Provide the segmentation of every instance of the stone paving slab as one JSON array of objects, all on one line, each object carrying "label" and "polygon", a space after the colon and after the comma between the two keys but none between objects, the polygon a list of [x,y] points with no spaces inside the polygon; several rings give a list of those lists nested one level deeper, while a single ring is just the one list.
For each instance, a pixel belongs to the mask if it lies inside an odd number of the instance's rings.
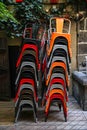
[{"label": "stone paving slab", "polygon": [[13,122],[13,125],[12,123],[1,125],[0,126],[0,130],[87,130],[87,111],[83,111],[77,103],[77,101],[71,96],[69,97],[68,110],[68,121],[66,122],[65,123],[63,114],[62,110],[60,113],[58,110],[53,111],[55,110],[50,110],[50,114],[49,114],[47,122],[44,122],[44,114],[41,109],[40,113],[39,111],[38,122],[36,123],[34,123],[33,118],[32,119],[30,115],[30,118],[26,118],[26,116],[22,115],[23,117],[21,118],[20,116],[20,120],[16,123]]}]

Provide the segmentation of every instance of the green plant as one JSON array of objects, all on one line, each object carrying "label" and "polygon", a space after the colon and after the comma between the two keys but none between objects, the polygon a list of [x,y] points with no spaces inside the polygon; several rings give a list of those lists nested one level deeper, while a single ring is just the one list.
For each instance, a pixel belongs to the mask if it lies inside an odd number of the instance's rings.
[{"label": "green plant", "polygon": [[43,9],[42,5],[39,0],[35,1],[36,0],[25,0],[21,3],[12,3],[12,1],[10,0],[6,1],[4,3],[9,6],[10,5],[14,6],[14,14],[16,15],[14,15],[17,20],[17,22],[18,20],[20,24],[16,24],[16,22],[14,22],[10,20],[10,22],[8,19],[8,22],[6,21],[7,26],[5,26],[5,29],[9,31],[7,31],[8,36],[15,37],[15,36],[17,37],[22,36],[23,32],[24,29],[26,24],[29,23],[36,22],[41,23],[43,20],[43,22],[47,22],[49,18],[49,17],[45,12]]},{"label": "green plant", "polygon": [[6,5],[4,3],[0,2],[0,30],[6,30],[8,32],[7,28],[11,25],[8,23],[11,23],[17,25],[18,23],[18,22],[14,17],[12,13],[8,10]]},{"label": "green plant", "polygon": [[9,11],[4,3],[0,2],[0,21],[3,21],[7,22],[8,20],[8,19],[16,23],[17,23],[17,21]]},{"label": "green plant", "polygon": [[40,0],[34,1],[36,0],[24,0],[24,2],[23,2],[19,4],[19,3],[14,5],[15,9],[15,16],[20,23],[19,27],[17,29],[18,33],[15,34],[18,35],[22,35],[24,29],[26,24],[29,23],[36,22],[41,23],[42,21],[45,22],[49,19],[49,17],[45,12],[43,9],[42,4],[38,1]]}]

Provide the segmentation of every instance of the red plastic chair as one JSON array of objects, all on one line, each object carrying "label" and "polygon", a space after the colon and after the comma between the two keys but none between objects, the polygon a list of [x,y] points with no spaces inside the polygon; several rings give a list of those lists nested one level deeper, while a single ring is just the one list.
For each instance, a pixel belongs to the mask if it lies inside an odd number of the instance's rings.
[{"label": "red plastic chair", "polygon": [[[17,89],[18,89],[14,100],[16,103],[16,101],[18,98],[18,97],[20,90],[21,85],[25,83],[28,83],[32,85],[32,88],[33,86],[35,90],[35,88],[35,84],[33,79],[26,78],[22,78],[24,79],[21,79],[19,85]],[[34,93],[36,100],[37,102],[38,100],[37,96],[36,91]]]},{"label": "red plastic chair", "polygon": [[[24,45],[19,56],[17,61],[16,66],[17,68],[19,66],[21,61],[23,52],[27,49],[31,49],[30,48],[34,50],[36,53],[37,60],[36,58],[37,62],[37,65],[39,65],[38,56],[38,47],[36,45],[30,44],[24,44]],[[38,67],[39,69],[39,66]]]},{"label": "red plastic chair", "polygon": [[68,97],[66,88],[66,84],[63,79],[59,78],[54,78],[54,80],[53,78],[49,84],[48,89],[47,87],[46,97],[46,101],[49,95],[51,86],[56,83],[58,84],[62,84],[63,89],[64,87],[65,98],[66,96],[66,101],[68,101]]}]

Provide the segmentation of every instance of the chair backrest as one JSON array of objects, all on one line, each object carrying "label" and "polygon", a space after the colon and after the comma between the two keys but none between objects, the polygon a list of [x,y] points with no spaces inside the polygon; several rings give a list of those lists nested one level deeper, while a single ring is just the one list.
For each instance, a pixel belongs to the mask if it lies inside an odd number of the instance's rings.
[{"label": "chair backrest", "polygon": [[50,28],[50,33],[52,33],[52,28],[53,30],[54,31],[60,33],[70,33],[71,25],[71,21],[68,19],[64,18],[52,17],[50,20],[50,26],[49,30]]},{"label": "chair backrest", "polygon": [[23,53],[26,49],[30,49],[30,48],[34,50],[36,53],[37,60],[37,64],[39,64],[38,57],[39,57],[38,54],[38,47],[36,45],[28,44],[24,44],[24,45],[21,51],[17,61],[16,66],[17,68],[19,66],[22,58]]},{"label": "chair backrest", "polygon": [[62,62],[54,62],[52,63],[47,75],[46,85],[48,86],[48,84],[50,80],[52,74],[52,70],[56,67],[59,66],[57,67],[61,67],[65,70],[67,85],[68,83],[68,72],[66,70],[66,64]]},{"label": "chair backrest", "polygon": [[70,33],[71,25],[71,21],[67,19],[63,18],[54,17],[50,19],[50,25],[48,33],[48,37],[49,45],[47,49],[47,53],[49,57],[50,54],[52,49],[55,42],[54,42],[57,37],[61,37],[67,39],[68,43],[67,41],[68,45],[69,51],[71,57],[71,47],[70,49],[71,45],[71,37]]},{"label": "chair backrest", "polygon": [[[22,62],[21,66],[20,66],[20,68],[16,78],[15,84],[17,84],[20,77],[21,76],[21,73],[24,67],[25,67],[25,70],[24,71],[27,71],[31,69],[33,74],[34,73],[35,74],[35,79],[36,79],[36,81],[39,79],[37,78],[37,71],[36,71],[35,63],[32,62],[27,62],[25,61],[25,62]],[[34,72],[33,72],[34,71]]]}]

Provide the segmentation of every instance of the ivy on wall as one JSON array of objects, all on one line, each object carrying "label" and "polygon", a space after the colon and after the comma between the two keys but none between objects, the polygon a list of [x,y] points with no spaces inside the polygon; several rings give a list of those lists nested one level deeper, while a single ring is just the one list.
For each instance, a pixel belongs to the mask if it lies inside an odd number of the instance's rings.
[{"label": "ivy on wall", "polygon": [[[0,29],[2,29],[6,30],[8,36],[14,38],[15,36],[18,37],[22,36],[24,28],[27,23],[38,22],[38,23],[45,22],[45,23],[48,22],[50,17],[53,16],[62,16],[63,12],[64,13],[69,15],[66,17],[70,18],[75,19],[75,16],[72,15],[72,12],[75,10],[73,9],[69,10],[69,11],[68,13],[67,7],[71,6],[76,7],[77,10],[77,5],[80,4],[81,4],[81,5],[86,3],[86,0],[84,0],[84,2],[81,0],[67,0],[66,4],[61,6],[60,8],[54,9],[51,10],[51,15],[46,13],[43,9],[43,6],[41,2],[39,1],[41,0],[25,0],[21,3],[13,3],[12,0],[0,0],[3,2],[0,2],[1,3],[3,4],[3,7],[2,9],[0,6]],[[8,11],[7,12],[7,7],[8,7],[11,6],[14,8],[12,10]],[[12,13],[10,13],[11,11],[13,12],[14,16],[14,18],[12,14]],[[5,12],[2,12],[3,8]],[[76,14],[74,13],[73,13],[74,15]]]},{"label": "ivy on wall", "polygon": [[10,0],[6,1],[4,3],[9,6],[13,6],[14,16],[17,20],[19,23],[18,25],[16,22],[10,21],[9,20],[4,23],[8,25],[4,27],[6,28],[4,29],[8,30],[7,32],[8,36],[12,37],[13,39],[15,36],[18,37],[22,36],[23,32],[24,29],[26,24],[28,23],[37,22],[41,23],[42,22],[47,22],[49,18],[48,13],[47,15],[45,11],[43,11],[43,9],[42,5],[39,0],[35,1],[36,0],[25,0],[21,3],[14,3]]},{"label": "ivy on wall", "polygon": [[9,23],[13,22],[11,23],[18,24],[18,22],[14,17],[12,13],[8,10],[6,5],[4,3],[0,2],[0,30],[5,30],[6,28],[9,24]]}]

